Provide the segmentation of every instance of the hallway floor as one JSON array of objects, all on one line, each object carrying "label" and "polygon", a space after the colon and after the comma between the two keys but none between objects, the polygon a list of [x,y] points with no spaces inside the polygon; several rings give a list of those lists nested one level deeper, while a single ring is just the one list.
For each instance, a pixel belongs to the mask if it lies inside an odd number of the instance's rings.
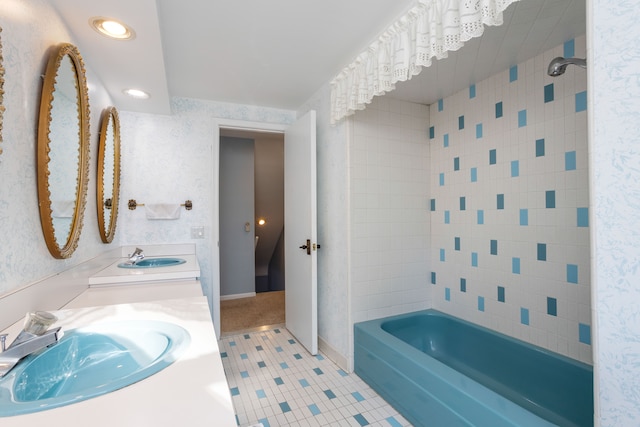
[{"label": "hallway floor", "polygon": [[277,325],[285,323],[285,291],[272,291],[270,292],[261,292],[252,297],[228,300],[224,300],[220,302],[221,318],[221,333],[224,334],[255,328],[262,327],[265,325]]},{"label": "hallway floor", "polygon": [[223,364],[232,396],[238,425],[244,427],[261,425],[265,427],[286,426],[384,426],[389,427],[410,426],[410,424],[355,374],[348,374],[322,355],[311,356],[283,326],[267,330],[247,332],[224,336],[219,343]]}]

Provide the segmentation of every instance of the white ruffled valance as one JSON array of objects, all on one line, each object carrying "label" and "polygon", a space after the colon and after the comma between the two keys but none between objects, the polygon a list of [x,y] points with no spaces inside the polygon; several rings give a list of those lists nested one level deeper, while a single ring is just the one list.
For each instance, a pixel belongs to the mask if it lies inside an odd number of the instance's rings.
[{"label": "white ruffled valance", "polygon": [[331,123],[333,124],[358,110],[362,110],[375,97],[394,90],[396,82],[405,81],[418,74],[422,68],[430,66],[433,58],[439,59],[446,58],[449,51],[457,51],[466,41],[483,35],[484,25],[498,26],[503,24],[503,11],[511,4],[519,0],[417,0],[415,5],[403,16],[395,22],[352,63],[341,71],[331,83]]}]

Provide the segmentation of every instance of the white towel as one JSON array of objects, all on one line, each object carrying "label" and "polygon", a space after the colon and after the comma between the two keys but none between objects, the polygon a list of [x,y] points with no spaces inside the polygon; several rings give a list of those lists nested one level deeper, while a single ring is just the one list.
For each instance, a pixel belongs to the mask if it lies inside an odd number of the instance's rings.
[{"label": "white towel", "polygon": [[180,204],[158,203],[160,204],[145,204],[146,217],[151,220],[158,219],[176,219],[180,218],[181,208]]},{"label": "white towel", "polygon": [[75,210],[75,200],[64,200],[60,201],[51,201],[52,217],[63,218],[72,218],[74,214]]}]

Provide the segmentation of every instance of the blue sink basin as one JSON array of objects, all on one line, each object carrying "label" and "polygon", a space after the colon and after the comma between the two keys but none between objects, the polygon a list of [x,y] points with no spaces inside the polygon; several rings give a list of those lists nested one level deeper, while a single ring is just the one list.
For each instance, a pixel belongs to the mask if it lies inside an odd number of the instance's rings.
[{"label": "blue sink basin", "polygon": [[6,376],[0,380],[0,417],[24,414],[67,405],[115,391],[153,375],[173,363],[190,342],[190,336],[186,330],[174,324],[152,321],[131,321],[106,323],[67,331],[58,343],[37,354],[31,355],[24,359]]},{"label": "blue sink basin", "polygon": [[149,268],[166,267],[178,265],[182,264],[187,261],[181,258],[146,258],[139,261],[135,264],[127,263],[126,262],[118,264],[118,267],[123,268],[131,268],[135,269],[144,268]]}]

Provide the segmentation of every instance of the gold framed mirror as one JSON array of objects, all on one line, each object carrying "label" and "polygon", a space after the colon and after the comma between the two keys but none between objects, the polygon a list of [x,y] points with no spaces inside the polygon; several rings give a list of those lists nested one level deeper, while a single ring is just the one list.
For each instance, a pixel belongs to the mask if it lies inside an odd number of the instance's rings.
[{"label": "gold framed mirror", "polygon": [[84,63],[78,50],[73,44],[63,43],[51,50],[44,77],[39,115],[37,150],[37,172],[39,207],[42,227],[46,244],[52,256],[57,259],[70,258],[77,247],[82,228],[88,184],[89,162],[89,110],[88,93]]},{"label": "gold framed mirror", "polygon": [[109,107],[103,111],[99,138],[97,180],[97,210],[99,231],[103,243],[111,243],[114,238],[117,220],[119,199],[120,175],[120,126],[118,113],[116,107]]}]

